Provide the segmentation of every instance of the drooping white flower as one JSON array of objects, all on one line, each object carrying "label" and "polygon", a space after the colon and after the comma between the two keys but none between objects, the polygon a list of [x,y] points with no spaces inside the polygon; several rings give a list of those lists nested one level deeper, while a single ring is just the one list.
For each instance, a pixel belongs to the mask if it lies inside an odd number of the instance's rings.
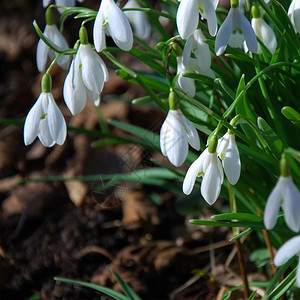
[{"label": "drooping white flower", "polygon": [[298,190],[292,180],[291,176],[280,176],[273,190],[269,196],[266,205],[264,213],[264,222],[266,229],[271,230],[275,226],[277,219],[280,206],[282,207],[284,214],[284,218],[286,223],[290,229],[296,232],[300,231],[300,194]]},{"label": "drooping white flower", "polygon": [[217,152],[209,152],[209,148],[206,148],[199,157],[190,167],[187,172],[183,184],[183,190],[184,194],[189,195],[193,188],[197,177],[204,176],[201,184],[201,194],[208,204],[212,205],[216,201],[219,196],[224,177],[221,163],[217,156]]},{"label": "drooping white flower", "polygon": [[300,1],[298,0],[293,0],[289,7],[288,11],[288,15],[290,19],[292,24],[293,24],[295,31],[295,32],[300,33]]},{"label": "drooping white flower", "polygon": [[[133,26],[134,30],[136,34],[140,39],[144,40],[149,38],[151,32],[151,28],[148,17],[146,13],[141,11],[136,11],[132,10],[130,11],[126,11],[124,12]],[[137,1],[135,0],[129,0],[123,8],[141,8]]]},{"label": "drooping white flower", "polygon": [[167,157],[172,164],[177,167],[183,164],[187,156],[188,152],[188,144],[190,144],[194,149],[199,150],[200,148],[200,142],[198,134],[194,126],[182,113],[179,109],[174,110],[170,109],[166,118],[161,128],[160,135],[160,145],[162,154]]},{"label": "drooping white flower", "polygon": [[[266,23],[262,17],[258,18],[252,18],[251,23],[252,26],[257,37],[259,38],[273,55],[277,47],[277,41],[276,36],[272,28]],[[258,52],[260,55],[261,51],[260,45],[258,45]]]},{"label": "drooping white flower", "polygon": [[[195,83],[193,78],[185,77],[182,75],[186,73],[192,73],[196,71],[191,67],[190,63],[190,59],[188,60],[183,60],[183,56],[178,56],[177,59],[177,76],[178,74],[177,81],[177,85],[187,94],[192,97],[195,95],[196,90]],[[184,62],[188,62],[185,65]]]},{"label": "drooping white flower", "polygon": [[[69,49],[67,42],[60,31],[59,31],[57,27],[54,23],[54,18],[53,13],[51,8],[48,8],[46,12],[46,24],[44,32],[44,36],[54,44],[57,48],[61,49],[61,51]],[[41,39],[40,39],[37,46],[36,59],[37,63],[37,67],[40,72],[44,72],[46,65],[48,57],[53,61],[58,54],[58,53],[48,47],[48,45]],[[58,65],[64,69],[67,70],[69,66],[69,56],[63,54],[57,61]]]},{"label": "drooping white flower", "polygon": [[86,97],[87,95],[94,104],[98,106],[100,102],[100,93],[101,93],[105,82],[107,82],[109,78],[108,72],[104,62],[92,48],[89,44],[81,44],[74,59],[72,61],[70,69],[65,81],[63,91],[64,99],[69,109],[73,115],[75,115],[81,112],[85,106],[86,102]]},{"label": "drooping white flower", "polygon": [[252,52],[257,54],[258,49],[258,45],[256,36],[254,31],[250,23],[238,7],[231,7],[229,12],[226,18],[222,24],[217,34],[215,42],[215,51],[217,56],[223,54],[228,44],[232,47],[236,48],[237,47],[242,47],[245,40],[248,49]]},{"label": "drooping white flower", "polygon": [[52,147],[55,143],[61,145],[63,144],[66,138],[67,131],[66,128],[66,124],[63,116],[56,104],[54,100],[53,96],[51,92],[42,92],[34,105],[29,112],[26,118],[24,128],[24,141],[25,145],[29,145],[38,137],[43,145],[47,147]]},{"label": "drooping white flower", "polygon": [[[208,45],[204,42],[204,38],[205,38],[200,29],[194,32],[188,39],[184,47],[182,54],[177,56],[177,85],[186,93],[192,97],[195,95],[196,89],[194,79],[188,77],[184,77],[183,74],[188,73],[195,73],[203,75],[210,77],[214,79],[216,74],[210,69],[211,63],[211,54]],[[193,52],[196,58],[190,57]]]},{"label": "drooping white flower", "polygon": [[94,42],[96,50],[99,52],[106,48],[106,43],[105,32],[110,35],[116,44],[119,48],[125,51],[129,51],[132,47],[133,43],[133,37],[132,30],[130,26],[129,22],[126,16],[116,4],[113,0],[102,0],[95,21],[93,31]]},{"label": "drooping white flower", "polygon": [[215,11],[219,1],[217,0],[181,0],[177,12],[176,19],[179,35],[180,33],[181,38],[185,39],[189,37],[197,28],[199,21],[199,12],[203,19],[207,19],[208,27],[210,35],[215,36],[217,29],[217,22],[216,15]]},{"label": "drooping white flower", "polygon": [[241,164],[240,160],[239,153],[235,140],[235,135],[227,132],[220,140],[219,138],[217,149],[217,153],[220,158],[221,159],[225,174],[230,184],[235,185],[239,179],[241,170]]},{"label": "drooping white flower", "polygon": [[[253,18],[252,17],[251,24],[253,29],[257,37],[258,37],[273,55],[277,47],[277,41],[276,36],[272,28],[266,23],[262,17],[262,15],[259,8],[255,5],[253,5],[251,10]],[[262,53],[261,52],[261,48],[259,44],[258,46],[258,54]]]},{"label": "drooping white flower", "polygon": [[201,30],[202,29],[198,29],[193,32],[193,33],[188,39],[184,47],[183,52],[183,59],[185,66],[189,64],[185,62],[187,62],[190,60],[192,52],[194,54],[197,60],[197,64],[200,70],[207,71],[210,69],[211,65],[211,53],[209,47],[205,42],[205,37]]},{"label": "drooping white flower", "polygon": [[[300,249],[300,236],[297,236],[290,239],[281,246],[276,254],[274,258],[274,264],[277,266],[281,266],[291,258],[296,255],[299,257]],[[298,262],[298,266],[296,274],[296,281],[299,287],[300,285],[300,259]]]},{"label": "drooping white flower", "polygon": [[[61,6],[69,7],[73,7],[75,6],[75,2],[77,1],[74,0],[55,0],[55,4]],[[45,7],[49,6],[49,5],[51,2],[51,0],[43,0],[43,6]],[[65,10],[61,8],[58,8],[58,11],[61,13]],[[85,0],[76,0],[79,2],[83,2]]]}]

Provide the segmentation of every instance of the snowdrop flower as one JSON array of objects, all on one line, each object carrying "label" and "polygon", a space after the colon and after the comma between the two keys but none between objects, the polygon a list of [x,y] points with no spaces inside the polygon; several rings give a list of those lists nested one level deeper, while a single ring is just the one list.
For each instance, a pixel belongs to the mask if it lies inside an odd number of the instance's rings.
[{"label": "snowdrop flower", "polygon": [[288,15],[290,19],[293,26],[294,26],[295,32],[300,33],[300,1],[298,0],[293,0],[289,7],[288,11]]},{"label": "snowdrop flower", "polygon": [[[70,7],[74,7],[75,5],[75,0],[55,0],[55,4],[61,6]],[[51,0],[43,0],[43,6],[45,7],[49,6],[49,5],[51,2]],[[65,10],[61,8],[58,8],[58,11],[61,13]],[[76,0],[79,2],[83,2],[85,0]]]},{"label": "snowdrop flower", "polygon": [[[274,258],[274,264],[277,266],[281,266],[291,258],[296,255],[299,257],[300,249],[300,236],[297,236],[290,239],[281,246],[276,254]],[[300,259],[298,262],[298,266],[296,274],[296,281],[299,287],[300,285]]]},{"label": "snowdrop flower", "polygon": [[[273,30],[264,20],[261,15],[259,8],[255,5],[253,6],[252,7],[252,15],[253,17],[251,21],[251,24],[256,35],[263,43],[268,49],[272,55],[274,53],[277,47],[277,41],[276,36]],[[258,46],[258,51],[257,53],[261,54],[261,49],[259,44]]]},{"label": "snowdrop flower", "polygon": [[[201,31],[202,30],[197,30],[187,41],[184,47],[183,51],[179,52],[180,51],[175,51],[177,55],[177,85],[187,94],[192,97],[195,95],[196,89],[194,79],[188,77],[184,77],[183,74],[188,73],[195,73],[204,75],[215,79],[215,73],[210,69],[211,63],[211,56],[208,45],[204,43],[204,36]],[[192,51],[195,54],[196,58],[192,58],[191,55]]]},{"label": "snowdrop flower", "polygon": [[52,147],[56,143],[62,145],[65,141],[67,132],[66,125],[64,118],[62,114],[56,104],[54,100],[53,96],[51,92],[51,77],[47,72],[42,79],[42,92],[36,102],[29,112],[25,120],[24,131],[24,141],[25,145],[29,145],[38,137],[43,145],[47,147]]},{"label": "snowdrop flower", "polygon": [[216,15],[215,11],[219,1],[217,0],[181,0],[178,9],[176,17],[176,21],[179,33],[182,39],[188,38],[197,28],[199,21],[199,11],[202,18],[207,19],[208,27],[210,35],[215,36],[217,31],[217,22]]},{"label": "snowdrop flower", "polygon": [[129,51],[132,47],[133,43],[133,37],[132,30],[130,26],[129,22],[126,16],[116,4],[113,0],[102,0],[95,21],[93,31],[94,42],[96,50],[99,52],[106,48],[105,31],[110,35],[116,44],[119,48],[125,51]]},{"label": "snowdrop flower", "polygon": [[202,33],[201,29],[196,29],[193,33],[188,39],[184,47],[183,52],[183,60],[185,65],[188,65],[188,61],[190,60],[191,54],[192,53],[194,54],[197,60],[197,63],[200,70],[207,71],[210,69],[211,65],[211,53],[208,45],[204,42],[205,38],[204,34]]},{"label": "snowdrop flower", "polygon": [[217,147],[217,153],[220,158],[221,159],[225,174],[230,184],[235,185],[239,179],[241,170],[241,165],[240,160],[239,153],[235,140],[235,134],[234,134],[229,131],[220,139],[219,139]]},{"label": "snowdrop flower", "polygon": [[[141,11],[135,11],[131,10],[133,11],[126,11],[124,12],[133,26],[136,34],[140,39],[144,40],[149,38],[151,31],[151,27],[146,13]],[[135,0],[129,0],[123,8],[141,8],[137,1]]]},{"label": "snowdrop flower", "polygon": [[289,173],[288,164],[286,159],[283,155],[280,162],[281,175],[273,190],[269,196],[266,205],[264,213],[264,222],[266,229],[270,230],[273,229],[276,223],[279,210],[280,206],[281,206],[284,212],[284,217],[285,221],[289,228],[295,232],[298,232],[300,229],[300,194],[293,181]]},{"label": "snowdrop flower", "polygon": [[103,61],[99,56],[92,48],[88,41],[86,29],[81,26],[80,33],[80,38],[81,44],[78,49],[77,53],[71,64],[69,72],[65,80],[63,91],[64,99],[69,109],[73,115],[80,113],[86,105],[86,97],[87,95],[94,104],[98,106],[100,102],[100,92],[101,94],[105,82],[107,82],[109,78],[108,72],[106,66]]},{"label": "snowdrop flower", "polygon": [[255,33],[251,25],[248,20],[243,14],[238,6],[238,0],[231,0],[231,7],[227,16],[225,20],[222,24],[217,34],[215,42],[215,51],[217,56],[223,54],[228,44],[232,47],[236,48],[244,46],[243,45],[244,40],[248,48],[252,53],[257,53],[258,49],[258,45]]},{"label": "snowdrop flower", "polygon": [[[63,51],[69,48],[67,42],[60,31],[59,31],[57,27],[54,23],[54,19],[52,9],[48,8],[46,12],[46,26],[43,34],[52,42],[59,48]],[[37,46],[36,59],[39,72],[44,72],[46,66],[48,55],[52,61],[58,54],[58,53],[51,49],[46,45],[42,39],[40,39]],[[62,55],[57,61],[58,65],[64,69],[67,70],[69,66],[69,57],[66,55]]]},{"label": "snowdrop flower", "polygon": [[208,148],[205,149],[197,160],[191,165],[186,174],[183,184],[183,190],[184,194],[189,195],[193,188],[197,177],[204,176],[201,184],[201,194],[208,204],[212,205],[216,201],[219,196],[224,177],[223,173],[222,166],[217,156],[216,150],[217,144],[217,137],[213,136],[210,140]]},{"label": "snowdrop flower", "polygon": [[184,78],[183,74],[188,73],[195,73],[207,76],[208,77],[215,78],[215,74],[214,73],[211,69],[205,70],[201,69],[197,59],[193,58],[191,58],[188,60],[184,60],[184,57],[178,55],[177,60],[177,74],[178,76],[177,81],[177,85],[187,94],[192,97],[195,95],[196,90],[195,83],[193,78],[185,77]]},{"label": "snowdrop flower", "polygon": [[178,107],[177,99],[173,91],[171,91],[169,98],[170,109],[166,118],[161,128],[160,135],[160,145],[162,154],[167,157],[172,164],[177,167],[183,164],[188,154],[188,144],[190,144],[194,149],[199,150],[200,148],[200,142],[198,134],[194,126],[182,113]]},{"label": "snowdrop flower", "polygon": [[187,94],[192,97],[195,95],[196,90],[195,83],[193,78],[185,77],[184,78],[183,74],[188,73],[192,73],[196,71],[191,67],[190,63],[189,65],[190,60],[187,61],[188,64],[184,64],[185,61],[184,61],[182,56],[178,56],[177,59],[177,76],[178,74],[177,81],[177,85]]}]

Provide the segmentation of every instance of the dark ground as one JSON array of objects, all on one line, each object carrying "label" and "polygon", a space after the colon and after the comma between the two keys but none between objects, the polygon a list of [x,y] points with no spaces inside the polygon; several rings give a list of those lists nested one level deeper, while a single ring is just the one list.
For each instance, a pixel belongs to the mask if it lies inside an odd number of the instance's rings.
[{"label": "dark ground", "polygon": [[[57,276],[91,282],[120,290],[109,270],[114,269],[143,299],[220,299],[228,289],[241,283],[233,244],[228,241],[231,234],[227,229],[200,228],[188,224],[188,219],[199,215],[183,215],[176,195],[168,191],[140,184],[125,183],[111,190],[101,193],[96,192],[96,188],[101,182],[32,183],[16,184],[19,179],[31,177],[38,178],[50,175],[72,176],[122,172],[139,168],[150,168],[149,155],[159,157],[158,153],[150,153],[136,145],[109,146],[102,148],[92,148],[90,143],[96,139],[81,133],[69,132],[65,145],[46,149],[37,141],[26,148],[23,143],[22,126],[0,125],[0,299],[100,299],[100,293],[93,290],[54,281],[53,277]],[[31,24],[34,18],[43,29],[43,9],[40,1],[2,1],[0,5],[0,118],[23,120],[40,93],[40,75],[36,69],[35,52],[38,38]],[[104,120],[110,118],[132,123],[158,132],[164,117],[162,113],[144,107],[128,105],[128,100],[145,95],[142,90],[123,81],[110,71],[111,78],[103,90],[101,107]],[[90,103],[80,115],[72,118],[62,99],[62,87],[66,73],[55,66],[51,73],[53,80],[53,93],[70,126],[99,130],[97,111]],[[68,20],[65,32],[71,45],[77,37],[70,35],[73,22]],[[98,9],[97,1],[85,1],[90,8]],[[242,294],[238,291],[229,299],[240,299]],[[208,212],[204,207],[202,218],[208,217]],[[111,128],[112,132],[122,135],[122,131]],[[101,299],[110,299],[103,295]]]}]

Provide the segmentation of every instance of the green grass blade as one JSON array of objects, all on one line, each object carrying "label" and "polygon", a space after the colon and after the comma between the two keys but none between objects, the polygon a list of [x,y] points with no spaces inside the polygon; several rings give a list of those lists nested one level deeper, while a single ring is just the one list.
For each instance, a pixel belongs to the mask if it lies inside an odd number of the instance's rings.
[{"label": "green grass blade", "polygon": [[74,280],[64,278],[56,277],[55,276],[54,280],[66,283],[77,285],[90,288],[101,292],[117,300],[128,300],[128,298],[124,295],[111,289],[91,283]]}]

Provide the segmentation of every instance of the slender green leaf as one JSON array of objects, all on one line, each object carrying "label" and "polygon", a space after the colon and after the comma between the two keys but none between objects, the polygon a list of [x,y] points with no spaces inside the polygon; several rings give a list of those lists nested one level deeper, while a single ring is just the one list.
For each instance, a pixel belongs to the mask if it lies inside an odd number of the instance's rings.
[{"label": "slender green leaf", "polygon": [[135,300],[141,300],[141,299],[131,288],[114,270],[111,270],[112,273],[118,283],[121,287],[123,291],[128,298],[128,299]]},{"label": "slender green leaf", "polygon": [[105,287],[90,283],[74,280],[69,279],[65,278],[55,277],[54,280],[66,283],[83,286],[83,287],[87,287],[101,292],[117,300],[128,300],[128,298],[124,295],[111,289]]}]

